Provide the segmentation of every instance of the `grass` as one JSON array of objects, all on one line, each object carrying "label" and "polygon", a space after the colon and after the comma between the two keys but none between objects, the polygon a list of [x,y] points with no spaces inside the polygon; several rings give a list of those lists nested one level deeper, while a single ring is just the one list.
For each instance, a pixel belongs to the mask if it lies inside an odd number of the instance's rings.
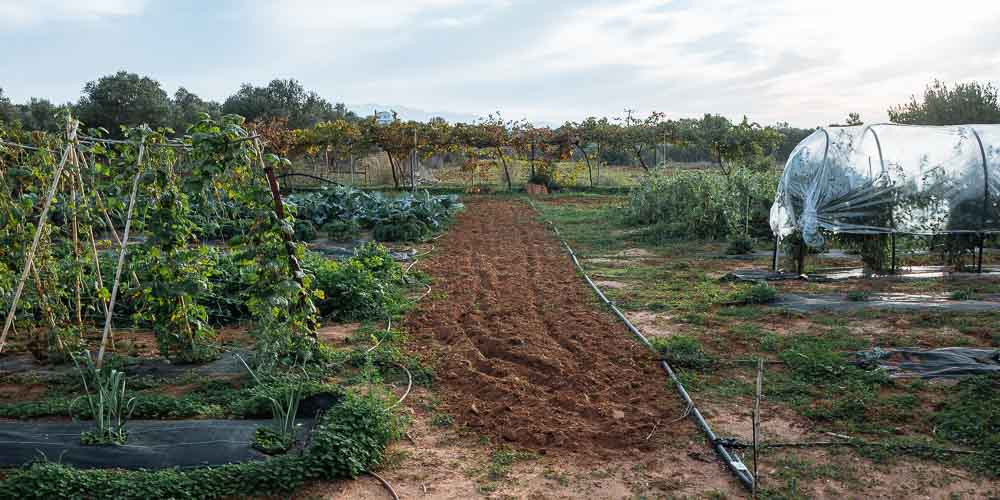
[{"label": "grass", "polygon": [[480,483],[478,489],[481,494],[487,495],[497,491],[503,483],[511,481],[510,475],[512,466],[518,462],[537,459],[538,455],[532,452],[515,450],[507,447],[501,447],[494,450],[485,464],[471,471],[473,475],[478,476]]},{"label": "grass", "polygon": [[441,428],[446,428],[451,427],[454,423],[454,418],[449,415],[441,413],[433,413],[431,420],[431,424],[436,427]]},{"label": "grass", "polygon": [[[674,324],[677,336],[655,341],[657,348],[671,364],[685,369],[679,375],[696,401],[726,401],[748,407],[753,398],[755,369],[752,363],[733,363],[738,359],[766,358],[780,363],[767,365],[763,392],[772,412],[789,413],[807,422],[814,432],[833,431],[880,444],[836,451],[822,451],[823,463],[803,452],[788,450],[767,453],[767,469],[777,470],[760,498],[807,498],[815,494],[814,484],[827,479],[851,491],[861,490],[867,471],[856,466],[858,458],[878,462],[926,460],[960,466],[981,477],[997,477],[997,454],[957,455],[932,451],[952,447],[967,447],[987,451],[999,449],[997,380],[962,381],[957,387],[888,378],[886,374],[853,364],[855,351],[881,347],[906,346],[939,347],[964,345],[1000,347],[1000,313],[905,312],[864,309],[841,313],[803,314],[762,306],[782,292],[840,294],[850,300],[867,300],[875,293],[950,294],[955,301],[1000,292],[1000,280],[853,280],[831,283],[793,281],[754,285],[722,283],[717,278],[733,267],[768,267],[769,257],[735,262],[715,257],[725,248],[721,242],[643,239],[642,232],[626,227],[613,206],[562,202],[558,204],[535,201],[544,218],[556,223],[562,234],[583,259],[583,265],[592,276],[629,283],[628,288],[605,291],[625,311],[654,311]],[[620,256],[625,249],[644,249],[643,257]],[[814,265],[830,265],[813,258]],[[855,265],[847,260],[836,265]]]},{"label": "grass", "polygon": [[776,301],[778,297],[778,292],[774,287],[766,283],[755,283],[747,287],[742,287],[732,294],[731,300],[733,303],[743,305],[752,305],[767,304]]},{"label": "grass", "polygon": [[696,370],[705,370],[711,368],[717,361],[706,352],[700,342],[693,337],[681,335],[664,338],[654,338],[652,342],[654,347],[671,366]]}]

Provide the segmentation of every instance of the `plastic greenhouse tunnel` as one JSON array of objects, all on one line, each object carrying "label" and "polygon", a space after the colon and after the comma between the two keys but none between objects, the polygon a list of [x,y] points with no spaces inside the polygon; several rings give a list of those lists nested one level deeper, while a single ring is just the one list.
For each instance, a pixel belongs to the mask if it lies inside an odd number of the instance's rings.
[{"label": "plastic greenhouse tunnel", "polygon": [[826,233],[931,235],[965,233],[979,236],[979,265],[981,270],[983,237],[987,234],[1000,232],[1000,125],[920,126],[878,124],[863,126],[820,128],[797,145],[787,161],[770,214],[770,225],[778,241],[798,231],[808,247],[823,248]]}]

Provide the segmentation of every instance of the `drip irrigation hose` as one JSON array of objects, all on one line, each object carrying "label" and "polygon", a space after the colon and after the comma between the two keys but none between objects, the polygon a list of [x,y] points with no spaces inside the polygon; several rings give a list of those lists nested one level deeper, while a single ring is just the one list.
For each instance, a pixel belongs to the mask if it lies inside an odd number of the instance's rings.
[{"label": "drip irrigation hose", "polygon": [[[748,468],[735,454],[731,454],[726,448],[723,441],[713,432],[710,426],[696,406],[674,371],[664,359],[659,360],[660,365],[670,378],[681,397],[690,409],[690,415],[709,440],[716,452],[728,468],[747,489],[754,491],[754,479]],[[569,254],[573,262],[586,281],[598,296],[626,326],[646,347],[655,352],[653,345],[624,315],[616,305],[607,298],[586,272],[580,263],[575,253],[569,245],[563,238],[557,227],[551,221],[545,221],[554,231],[558,238]],[[541,214],[529,198],[529,203],[536,212]]]},{"label": "drip irrigation hose", "polygon": [[376,473],[368,470],[368,474],[369,474],[379,480],[382,484],[388,491],[391,495],[394,500],[400,500],[400,498],[389,482]]},{"label": "drip irrigation hose", "polygon": [[290,177],[304,177],[334,185],[339,186],[344,186],[340,183],[332,180],[309,174],[292,172],[293,173],[287,173],[277,176],[278,180],[283,179]]},{"label": "drip irrigation hose", "polygon": [[412,389],[413,384],[413,380],[411,372],[402,364],[396,362],[396,366],[400,368],[407,374],[408,378],[408,384],[407,388],[405,392],[399,400],[395,403],[388,407],[390,410],[400,405],[407,397],[410,393]]}]

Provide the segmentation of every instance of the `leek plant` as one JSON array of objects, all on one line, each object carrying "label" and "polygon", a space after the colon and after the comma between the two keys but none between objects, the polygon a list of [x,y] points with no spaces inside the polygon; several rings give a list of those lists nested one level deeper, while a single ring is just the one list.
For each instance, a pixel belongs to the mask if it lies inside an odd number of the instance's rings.
[{"label": "leek plant", "polygon": [[[296,420],[299,408],[303,395],[303,385],[297,382],[292,384],[275,386],[280,390],[280,395],[265,395],[266,399],[271,403],[272,411],[272,421],[270,426],[258,428],[255,434],[254,447],[266,453],[271,454],[281,453],[288,450],[294,444],[296,436]],[[244,365],[258,386],[267,387],[245,360],[237,354],[236,356]]]},{"label": "leek plant", "polygon": [[74,409],[81,400],[85,402],[94,421],[94,429],[81,433],[81,444],[124,444],[128,438],[125,425],[135,408],[137,399],[126,397],[126,377],[124,372],[114,369],[98,369],[88,353],[82,364],[77,356],[72,357],[83,383],[85,395],[74,399],[69,408],[71,417],[77,421]]}]

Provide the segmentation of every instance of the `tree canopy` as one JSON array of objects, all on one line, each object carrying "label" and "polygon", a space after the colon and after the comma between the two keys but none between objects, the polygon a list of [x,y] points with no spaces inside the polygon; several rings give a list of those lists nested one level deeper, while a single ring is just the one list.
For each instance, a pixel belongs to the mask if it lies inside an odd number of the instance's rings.
[{"label": "tree canopy", "polygon": [[121,126],[131,126],[146,124],[153,128],[170,126],[171,104],[168,95],[161,87],[159,82],[148,77],[124,71],[120,71],[112,75],[104,76],[95,81],[88,82],[83,89],[83,94],[75,110],[81,120],[89,127],[103,127],[113,134],[117,133]]},{"label": "tree canopy", "polygon": [[952,88],[940,81],[936,80],[927,86],[922,97],[918,100],[917,96],[911,96],[910,102],[889,108],[888,112],[891,122],[906,124],[933,125],[986,124],[1000,123],[1000,101],[998,101],[998,89],[991,84],[975,82],[959,83]]},{"label": "tree canopy", "polygon": [[226,99],[222,106],[222,112],[226,114],[236,114],[244,116],[249,122],[272,118],[284,118],[292,129],[310,127],[320,122],[338,119],[357,119],[356,115],[347,110],[343,104],[333,105],[314,91],[307,91],[301,83],[293,79],[274,79],[267,86],[258,87],[248,83],[243,84],[235,94]]}]

